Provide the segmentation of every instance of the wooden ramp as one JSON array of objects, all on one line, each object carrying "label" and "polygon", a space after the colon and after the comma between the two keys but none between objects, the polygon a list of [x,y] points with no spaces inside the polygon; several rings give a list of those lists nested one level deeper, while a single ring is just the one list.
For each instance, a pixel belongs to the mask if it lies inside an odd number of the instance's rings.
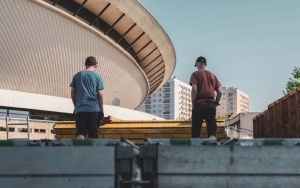
[{"label": "wooden ramp", "polygon": [[[146,138],[191,138],[191,121],[175,120],[167,120],[131,121],[113,120],[115,121],[105,122],[99,129],[99,138],[108,139],[118,139],[125,138],[131,141],[136,144],[143,144]],[[54,125],[54,133],[56,139],[75,138],[76,134],[75,121],[62,121],[58,122]],[[224,121],[217,121],[217,138],[223,139],[227,138],[223,125]],[[201,138],[207,138],[207,132],[206,125],[204,122],[201,132]]]}]

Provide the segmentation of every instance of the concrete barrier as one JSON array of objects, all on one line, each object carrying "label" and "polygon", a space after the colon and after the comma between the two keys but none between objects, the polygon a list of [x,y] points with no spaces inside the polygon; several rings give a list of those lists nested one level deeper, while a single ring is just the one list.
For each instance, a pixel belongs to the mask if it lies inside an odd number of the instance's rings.
[{"label": "concrete barrier", "polygon": [[95,142],[91,141],[61,140],[63,141],[36,141],[16,140],[0,141],[0,183],[1,187],[18,188],[22,187],[27,188],[37,188],[70,187],[74,188],[93,187],[114,188],[115,168],[115,163],[114,161],[115,151],[114,147],[108,147],[104,145],[108,142],[102,141]]},{"label": "concrete barrier", "polygon": [[150,139],[143,145],[137,146],[128,140],[106,139],[93,139],[81,140],[63,139],[61,140],[10,140],[0,141],[0,185],[6,187],[28,187],[32,188],[43,187],[90,187],[129,188],[133,187],[146,188],[162,188],[169,187],[176,188],[207,187],[230,188],[234,187],[253,188],[267,188],[280,187],[291,188],[300,186],[300,157],[299,153],[300,139],[248,139],[232,140],[222,145],[215,139]]}]

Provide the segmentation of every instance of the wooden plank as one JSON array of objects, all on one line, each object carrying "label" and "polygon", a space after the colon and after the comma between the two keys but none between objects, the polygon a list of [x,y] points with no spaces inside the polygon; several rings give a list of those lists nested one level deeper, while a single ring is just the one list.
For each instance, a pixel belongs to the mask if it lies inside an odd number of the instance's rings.
[{"label": "wooden plank", "polygon": [[[101,128],[128,128],[139,127],[137,128],[145,127],[149,128],[151,127],[155,128],[160,127],[190,127],[191,125],[191,121],[178,121],[168,120],[162,121],[155,120],[151,121],[115,121],[105,123]],[[75,122],[73,121],[60,121],[62,122],[58,122],[54,125],[54,129],[71,128],[75,128]],[[217,126],[223,126],[224,121],[217,121]],[[206,127],[205,121],[203,124],[203,127]]]},{"label": "wooden plank", "polygon": [[258,128],[257,130],[258,123],[257,118],[258,120],[259,115],[258,115],[254,117],[253,120],[253,138],[257,138],[257,134]]},{"label": "wooden plank", "polygon": [[293,90],[290,94],[289,92],[288,102],[288,127],[287,127],[289,134],[289,138],[297,138],[297,113],[296,109],[297,99],[296,90]]},{"label": "wooden plank", "polygon": [[272,138],[276,138],[277,136],[276,137],[277,130],[275,124],[275,107],[274,105],[270,106],[269,104],[268,113],[268,117],[267,121],[269,125],[271,132],[270,130],[269,137]]},{"label": "wooden plank", "polygon": [[254,138],[261,138],[262,136],[262,122],[261,124],[262,118],[262,112],[257,118],[256,122],[257,120],[257,128],[256,137]]},{"label": "wooden plank", "polygon": [[265,121],[266,117],[265,119],[265,113],[262,113],[262,115],[260,121],[260,129],[261,133],[259,134],[261,134],[261,138],[266,138],[267,136],[268,127]]},{"label": "wooden plank", "polygon": [[[122,134],[130,133],[141,134],[145,133],[152,134],[152,133],[155,134],[174,133],[174,134],[179,133],[190,134],[190,127],[183,128],[166,128],[161,127],[157,128],[148,128],[150,129],[144,128],[112,128],[114,129],[106,128],[100,128],[99,130],[99,134],[109,134],[113,133]],[[57,135],[62,134],[67,134],[74,135],[76,134],[76,130],[75,128],[73,128],[68,129],[58,129],[53,132]],[[219,128],[218,127],[217,132],[224,133],[224,128]],[[202,128],[203,131],[206,131],[206,127]]]},{"label": "wooden plank", "polygon": [[[270,137],[270,132],[269,134],[270,130],[272,130],[271,134],[274,134],[274,129],[275,129],[274,125],[273,127],[270,126],[269,119],[269,112],[267,109],[264,113],[263,122],[264,126],[268,128],[266,130],[269,132],[265,132],[265,136],[266,136]],[[265,138],[267,137],[263,137]]]},{"label": "wooden plank", "polygon": [[296,116],[296,123],[297,131],[296,129],[297,133],[297,138],[300,138],[300,87],[298,87],[297,89],[296,98],[296,102],[297,100],[296,105],[296,113],[297,111]]},{"label": "wooden plank", "polygon": [[262,112],[261,117],[259,121],[259,127],[260,127],[259,131],[260,137],[258,138],[262,138],[266,137],[265,132],[264,119],[265,119],[264,116],[264,112],[263,114]]},{"label": "wooden plank", "polygon": [[119,129],[100,129],[101,134],[112,134],[110,133],[117,134],[125,134],[130,133],[141,134],[145,133],[152,134],[161,134],[170,133],[168,134],[175,133],[190,134],[190,128],[166,128],[148,129],[142,128],[130,129],[126,129],[123,128]]},{"label": "wooden plank", "polygon": [[[191,138],[191,121],[167,121],[124,121],[110,122],[100,127],[99,132],[99,138],[117,139],[121,138],[125,138],[130,140],[134,142],[138,140],[138,144],[142,141],[147,138]],[[70,121],[68,122],[61,122],[56,124],[58,125],[54,127],[55,139],[71,138],[75,138],[76,130],[74,123]],[[221,122],[218,122],[217,133],[217,138],[226,138],[226,134],[223,125],[221,127]],[[201,130],[201,138],[207,138],[207,129],[204,122],[204,125]],[[156,123],[159,122],[159,125]]]},{"label": "wooden plank", "polygon": [[289,115],[288,110],[289,112],[288,99],[288,95],[287,95],[282,98],[281,97],[282,110],[281,114],[282,124],[282,128],[283,138],[290,138],[290,134],[288,124]]},{"label": "wooden plank", "polygon": [[[124,128],[118,129],[100,129],[101,134],[112,134],[110,133],[117,134],[115,133],[122,134],[130,133],[141,134],[145,133],[152,134],[163,134],[167,133],[168,134],[172,133],[191,134],[191,128],[189,127],[187,128],[159,128],[155,129],[151,128],[152,129],[140,128],[132,128],[128,129]],[[218,130],[217,128],[217,132],[222,133],[224,132],[223,128],[219,128]],[[206,131],[206,127],[205,129],[204,127],[202,131]]]},{"label": "wooden plank", "polygon": [[[100,131],[99,135],[107,135],[112,134],[116,135],[131,134],[137,134],[135,135],[144,134],[185,134],[190,135],[190,128],[180,129],[173,129],[170,128],[166,129],[100,129]],[[60,130],[55,132],[57,133],[55,134],[59,135],[63,134],[68,135],[75,135],[76,131],[74,130]],[[219,128],[218,130],[217,128],[217,134],[221,134],[224,133],[224,129],[223,128]],[[207,132],[206,128],[205,128],[201,130],[202,134],[206,134]]]},{"label": "wooden plank", "polygon": [[55,135],[55,139],[72,139],[76,138],[76,137],[75,133],[74,135],[60,134],[59,135]]},{"label": "wooden plank", "polygon": [[72,128],[68,129],[58,129],[54,131],[54,134],[59,134],[63,133],[66,134],[70,134],[75,135],[76,133],[76,129],[75,128],[71,129]]},{"label": "wooden plank", "polygon": [[276,138],[283,138],[283,134],[282,121],[282,107],[281,109],[282,104],[279,98],[279,100],[276,101],[274,106],[275,110],[274,117],[274,123],[276,131]]}]

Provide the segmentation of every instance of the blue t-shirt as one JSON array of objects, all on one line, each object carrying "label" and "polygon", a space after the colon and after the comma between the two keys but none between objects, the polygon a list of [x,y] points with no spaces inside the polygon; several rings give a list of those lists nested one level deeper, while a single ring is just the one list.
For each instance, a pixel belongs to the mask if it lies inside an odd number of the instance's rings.
[{"label": "blue t-shirt", "polygon": [[101,108],[100,110],[99,101],[97,95],[97,91],[100,90],[104,89],[104,85],[102,77],[97,73],[93,71],[89,71],[83,70],[75,74],[70,85],[70,87],[74,88],[75,90],[75,98],[76,100],[75,113],[82,112],[100,112]]}]

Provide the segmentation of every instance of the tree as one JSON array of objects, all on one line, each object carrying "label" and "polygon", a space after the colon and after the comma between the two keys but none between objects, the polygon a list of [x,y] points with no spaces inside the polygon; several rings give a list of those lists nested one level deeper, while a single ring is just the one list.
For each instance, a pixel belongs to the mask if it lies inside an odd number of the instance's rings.
[{"label": "tree", "polygon": [[291,74],[294,76],[291,78],[289,78],[289,80],[286,84],[285,91],[283,91],[284,95],[288,94],[289,93],[296,88],[300,86],[300,68],[297,67],[296,66]]}]

